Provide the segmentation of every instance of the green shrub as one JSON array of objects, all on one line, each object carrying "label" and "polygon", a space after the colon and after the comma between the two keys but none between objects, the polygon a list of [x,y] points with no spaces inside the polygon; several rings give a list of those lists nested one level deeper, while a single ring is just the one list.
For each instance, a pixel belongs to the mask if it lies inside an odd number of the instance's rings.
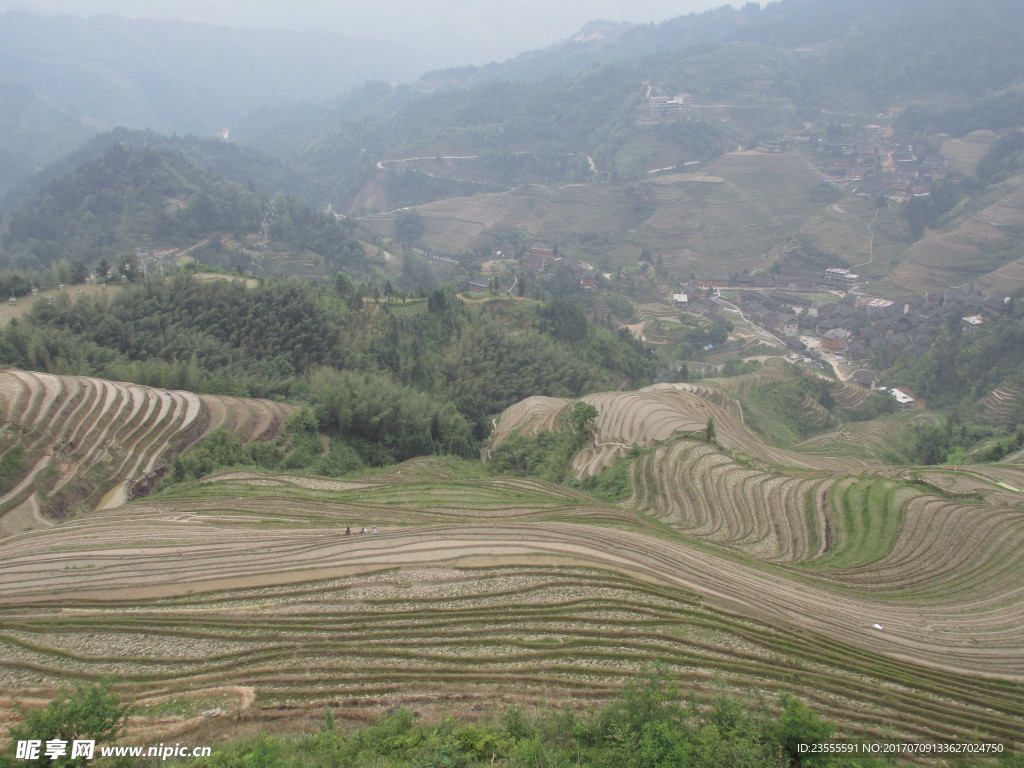
[{"label": "green shrub", "polygon": [[24,450],[20,443],[13,446],[5,452],[0,460],[0,491],[4,492],[10,489],[15,483],[21,472],[24,462]]}]

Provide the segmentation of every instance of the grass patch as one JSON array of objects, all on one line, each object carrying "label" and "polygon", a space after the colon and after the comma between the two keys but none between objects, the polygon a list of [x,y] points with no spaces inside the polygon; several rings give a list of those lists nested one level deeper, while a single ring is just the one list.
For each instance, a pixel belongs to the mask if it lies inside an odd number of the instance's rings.
[{"label": "grass patch", "polygon": [[843,568],[861,566],[878,560],[890,551],[903,524],[904,518],[903,506],[896,497],[899,486],[883,479],[853,481],[840,491],[835,489],[832,496],[834,512],[828,519],[833,541],[827,552],[821,557],[813,561],[813,565]]}]

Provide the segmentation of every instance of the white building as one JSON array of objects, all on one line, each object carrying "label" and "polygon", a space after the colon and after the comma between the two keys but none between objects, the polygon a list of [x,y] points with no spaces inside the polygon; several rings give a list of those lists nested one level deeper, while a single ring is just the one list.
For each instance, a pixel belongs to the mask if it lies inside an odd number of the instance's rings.
[{"label": "white building", "polygon": [[909,408],[915,402],[914,398],[902,391],[894,387],[889,390],[903,409]]}]

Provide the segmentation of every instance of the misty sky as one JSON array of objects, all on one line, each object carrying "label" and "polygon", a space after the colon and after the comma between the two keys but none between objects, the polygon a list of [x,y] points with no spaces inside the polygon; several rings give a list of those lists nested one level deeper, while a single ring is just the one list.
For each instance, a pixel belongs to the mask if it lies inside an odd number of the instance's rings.
[{"label": "misty sky", "polygon": [[413,48],[429,67],[482,63],[507,59],[521,52],[549,45],[574,33],[588,21],[600,19],[638,23],[656,21],[728,4],[725,0],[482,0],[358,0],[115,0],[0,0],[0,11],[17,8],[47,14],[59,13],[80,16],[103,14],[142,18],[175,19],[210,24],[266,28],[336,30],[360,37],[401,42]]}]

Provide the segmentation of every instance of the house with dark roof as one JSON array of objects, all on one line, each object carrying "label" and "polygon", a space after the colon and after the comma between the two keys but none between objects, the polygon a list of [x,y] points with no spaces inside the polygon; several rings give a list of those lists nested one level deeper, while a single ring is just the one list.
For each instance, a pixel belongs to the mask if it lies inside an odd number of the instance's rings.
[{"label": "house with dark roof", "polygon": [[827,352],[836,353],[844,350],[852,334],[850,331],[842,328],[832,328],[823,335],[821,341],[822,348]]},{"label": "house with dark roof", "polygon": [[876,373],[868,369],[860,369],[854,373],[853,378],[854,382],[860,386],[869,389],[874,389],[877,385]]}]

